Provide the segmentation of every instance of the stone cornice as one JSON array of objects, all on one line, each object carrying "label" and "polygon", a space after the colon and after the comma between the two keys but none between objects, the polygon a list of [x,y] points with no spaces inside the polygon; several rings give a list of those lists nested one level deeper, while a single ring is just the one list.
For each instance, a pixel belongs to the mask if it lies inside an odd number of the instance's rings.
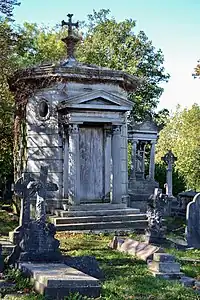
[{"label": "stone cornice", "polygon": [[37,67],[27,69],[16,72],[12,78],[10,78],[9,82],[11,90],[15,90],[16,86],[20,84],[20,82],[38,81],[44,81],[48,79],[53,82],[57,80],[60,81],[72,81],[86,83],[109,83],[118,85],[125,90],[130,92],[135,91],[137,87],[141,82],[142,80],[135,76],[130,75],[124,72],[95,66],[91,65],[76,63],[77,64],[64,66],[60,64],[61,65],[48,64]]}]

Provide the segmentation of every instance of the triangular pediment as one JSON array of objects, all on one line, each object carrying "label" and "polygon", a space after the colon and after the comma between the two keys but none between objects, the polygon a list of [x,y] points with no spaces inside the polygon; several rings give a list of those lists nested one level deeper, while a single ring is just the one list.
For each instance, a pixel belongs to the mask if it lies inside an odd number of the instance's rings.
[{"label": "triangular pediment", "polygon": [[71,108],[89,109],[106,110],[120,110],[127,111],[132,109],[133,104],[132,102],[128,100],[110,93],[100,90],[81,94],[72,98],[69,98],[61,102],[63,103],[58,106],[58,109]]},{"label": "triangular pediment", "polygon": [[157,132],[158,130],[158,128],[156,124],[151,120],[146,120],[143,122],[134,124],[132,127],[133,132],[134,131],[145,132],[147,131],[148,132]]}]

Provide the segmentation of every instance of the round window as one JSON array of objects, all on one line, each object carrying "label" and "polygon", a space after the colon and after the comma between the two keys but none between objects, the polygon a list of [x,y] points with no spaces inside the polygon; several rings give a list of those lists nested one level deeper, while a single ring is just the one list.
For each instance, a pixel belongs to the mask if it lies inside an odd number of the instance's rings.
[{"label": "round window", "polygon": [[39,104],[39,113],[40,117],[45,118],[47,115],[49,111],[48,103],[44,100],[42,100]]}]

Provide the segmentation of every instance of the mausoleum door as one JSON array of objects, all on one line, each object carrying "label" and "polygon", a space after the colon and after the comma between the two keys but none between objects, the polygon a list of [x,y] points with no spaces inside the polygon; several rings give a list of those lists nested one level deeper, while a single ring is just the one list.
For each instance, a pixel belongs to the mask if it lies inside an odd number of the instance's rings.
[{"label": "mausoleum door", "polygon": [[104,178],[103,174],[104,170],[104,131],[103,127],[97,126],[86,126],[82,125],[84,126],[80,126],[79,136],[80,156],[80,200],[82,203],[91,202],[100,202],[104,195]]}]

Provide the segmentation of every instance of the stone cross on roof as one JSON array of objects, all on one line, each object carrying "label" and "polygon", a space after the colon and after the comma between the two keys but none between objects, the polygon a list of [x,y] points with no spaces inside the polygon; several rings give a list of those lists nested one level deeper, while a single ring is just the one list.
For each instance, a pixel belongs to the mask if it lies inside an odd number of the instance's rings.
[{"label": "stone cross on roof", "polygon": [[68,26],[68,36],[71,36],[72,34],[72,32],[73,26],[77,28],[78,28],[79,25],[78,22],[74,23],[72,22],[72,18],[73,14],[69,14],[67,15],[69,19],[68,22],[65,22],[63,19],[61,25],[63,26],[67,25],[65,26]]},{"label": "stone cross on roof", "polygon": [[79,40],[79,38],[73,35],[73,27],[79,28],[77,27],[79,26],[78,22],[74,23],[72,22],[72,18],[73,14],[68,14],[68,22],[64,22],[66,21],[62,20],[61,26],[68,26],[68,35],[67,37],[62,39],[62,41],[66,44],[67,48],[67,53],[68,59],[72,59],[75,60],[74,56],[74,52],[75,48],[76,45]]}]

